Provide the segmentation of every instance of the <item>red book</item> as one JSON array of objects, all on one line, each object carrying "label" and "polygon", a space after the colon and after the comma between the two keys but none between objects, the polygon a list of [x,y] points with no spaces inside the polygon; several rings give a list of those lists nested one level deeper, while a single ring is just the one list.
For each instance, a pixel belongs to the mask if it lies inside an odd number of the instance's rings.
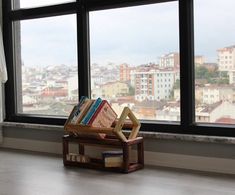
[{"label": "red book", "polygon": [[108,100],[103,100],[99,107],[96,111],[95,113],[89,122],[88,125],[91,125],[93,127],[111,127],[112,123],[114,122],[117,117],[117,115],[110,105],[107,101]]}]

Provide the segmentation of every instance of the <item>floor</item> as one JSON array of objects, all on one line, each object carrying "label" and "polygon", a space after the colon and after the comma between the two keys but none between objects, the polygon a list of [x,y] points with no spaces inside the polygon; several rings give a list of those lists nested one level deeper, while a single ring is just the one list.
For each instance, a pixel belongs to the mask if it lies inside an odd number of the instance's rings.
[{"label": "floor", "polygon": [[12,150],[0,149],[0,195],[126,195],[124,194],[133,195],[198,195],[235,195],[235,176],[219,174],[206,173],[172,169],[147,167],[144,169],[128,174],[114,173],[78,168],[67,168],[63,166],[61,158],[56,156]]}]

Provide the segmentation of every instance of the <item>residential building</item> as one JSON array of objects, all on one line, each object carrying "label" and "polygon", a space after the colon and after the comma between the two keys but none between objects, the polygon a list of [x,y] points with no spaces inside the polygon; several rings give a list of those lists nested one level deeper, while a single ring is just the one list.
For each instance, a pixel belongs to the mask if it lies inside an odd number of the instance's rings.
[{"label": "residential building", "polygon": [[205,63],[205,57],[202,55],[196,55],[194,58],[195,65],[198,66],[199,66]]},{"label": "residential building", "polygon": [[203,86],[202,94],[203,92],[202,98],[203,98],[202,102],[206,104],[213,104],[220,101],[226,101],[233,102],[234,90],[235,87],[230,85],[208,85],[204,87]]},{"label": "residential building", "polygon": [[67,89],[68,91],[68,99],[77,99],[77,95],[76,93],[78,90],[78,82],[77,84],[78,77],[79,76],[75,75],[69,78],[68,79],[68,83],[67,81],[68,85]]},{"label": "residential building", "polygon": [[122,96],[125,96],[129,94],[129,87],[127,83],[123,82],[122,82],[116,81],[118,82],[109,82],[105,84],[100,86],[100,88],[102,92],[102,97],[105,98],[114,98]]},{"label": "residential building", "polygon": [[234,120],[235,110],[235,105],[227,101],[220,101],[210,105],[206,105],[201,107],[197,107],[196,110],[196,122],[217,123],[215,122],[222,118],[233,118]]},{"label": "residential building", "polygon": [[231,46],[222,48],[217,50],[218,54],[218,59],[219,71],[224,71],[228,73],[229,79],[229,83],[231,84],[235,83],[235,45],[233,45]]},{"label": "residential building", "polygon": [[130,77],[131,70],[135,69],[131,67],[127,64],[121,64],[120,67],[120,81],[124,82],[132,80],[131,79],[131,75]]},{"label": "residential building", "polygon": [[179,67],[179,53],[174,52],[176,53],[171,52],[173,53],[166,54],[161,56],[159,60],[159,67],[162,68],[174,68]]},{"label": "residential building", "polygon": [[151,100],[165,100],[170,99],[173,93],[172,91],[173,89],[174,84],[176,80],[176,73],[177,72],[172,69],[158,69],[152,70],[154,69],[146,70],[138,69],[134,71],[132,71],[132,83],[134,83],[135,93],[135,99],[139,101],[142,101],[146,99]]}]

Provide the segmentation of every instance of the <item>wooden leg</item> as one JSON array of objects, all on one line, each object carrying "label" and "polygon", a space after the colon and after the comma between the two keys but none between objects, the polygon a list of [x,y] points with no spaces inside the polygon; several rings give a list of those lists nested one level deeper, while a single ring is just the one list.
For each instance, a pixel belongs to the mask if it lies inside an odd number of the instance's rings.
[{"label": "wooden leg", "polygon": [[128,144],[124,143],[123,144],[123,171],[127,173],[128,173],[129,167],[129,160],[130,156],[129,152],[129,148]]},{"label": "wooden leg", "polygon": [[142,142],[137,144],[138,158],[138,163],[142,165],[144,165],[144,147],[143,140]]},{"label": "wooden leg", "polygon": [[79,153],[80,155],[84,155],[85,154],[85,150],[84,145],[80,144],[79,145]]},{"label": "wooden leg", "polygon": [[66,157],[69,152],[69,141],[65,138],[63,136],[63,161],[64,165],[66,165],[66,161],[67,161]]}]

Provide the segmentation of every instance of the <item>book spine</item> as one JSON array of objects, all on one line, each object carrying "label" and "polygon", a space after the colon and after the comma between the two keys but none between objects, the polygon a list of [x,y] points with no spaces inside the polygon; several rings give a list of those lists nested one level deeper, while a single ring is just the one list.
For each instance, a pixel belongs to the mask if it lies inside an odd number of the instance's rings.
[{"label": "book spine", "polygon": [[88,125],[92,125],[93,122],[99,113],[102,109],[106,102],[106,100],[103,100],[98,108],[88,123]]},{"label": "book spine", "polygon": [[94,101],[89,99],[87,100],[85,101],[87,102],[85,102],[83,107],[82,108],[80,113],[76,121],[76,124],[80,124],[82,119],[83,119],[91,106]]},{"label": "book spine", "polygon": [[84,108],[84,107],[87,103],[89,100],[87,97],[84,97],[79,103],[77,107],[77,110],[76,110],[74,115],[72,119],[71,120],[71,124],[76,124],[77,121],[81,113]]},{"label": "book spine", "polygon": [[86,125],[87,125],[89,121],[94,114],[95,112],[98,108],[102,102],[102,99],[100,98],[98,98],[91,106],[88,111],[84,118],[82,119],[81,124]]},{"label": "book spine", "polygon": [[65,123],[64,125],[65,129],[66,127],[71,121],[74,115],[76,110],[77,110],[77,106],[78,105],[74,106],[71,112],[71,113]]},{"label": "book spine", "polygon": [[84,106],[85,101],[89,98],[85,96],[82,96],[78,104],[75,106],[76,108],[72,113],[72,117],[71,117],[69,122],[72,124],[75,124],[77,119],[80,112],[80,110],[82,106],[83,104]]}]

